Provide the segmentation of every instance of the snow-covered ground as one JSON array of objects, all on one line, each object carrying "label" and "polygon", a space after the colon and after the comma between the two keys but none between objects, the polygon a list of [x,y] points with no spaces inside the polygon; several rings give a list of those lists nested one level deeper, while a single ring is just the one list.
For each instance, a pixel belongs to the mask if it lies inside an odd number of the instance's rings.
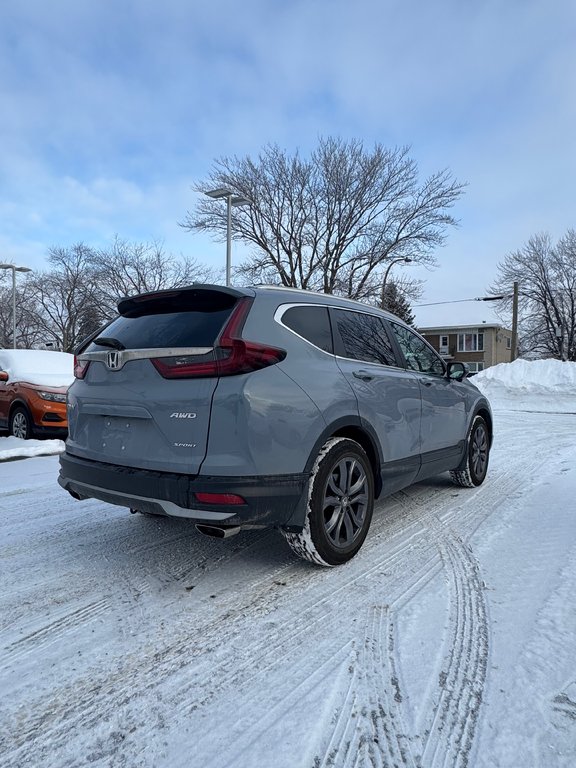
[{"label": "snow-covered ground", "polygon": [[320,569],[297,560],[275,532],[246,532],[223,542],[201,537],[186,521],[144,517],[96,501],[76,502],[56,486],[57,455],[0,463],[0,644],[3,664],[0,679],[0,764],[4,768],[97,766],[290,768],[394,766],[430,768],[573,768],[576,764],[576,394],[572,379],[560,384],[550,362],[536,377],[550,391],[537,393],[517,362],[495,377],[495,368],[473,379],[492,394],[496,435],[488,478],[480,489],[458,489],[444,475],[380,502],[367,543],[353,562],[335,569]]}]

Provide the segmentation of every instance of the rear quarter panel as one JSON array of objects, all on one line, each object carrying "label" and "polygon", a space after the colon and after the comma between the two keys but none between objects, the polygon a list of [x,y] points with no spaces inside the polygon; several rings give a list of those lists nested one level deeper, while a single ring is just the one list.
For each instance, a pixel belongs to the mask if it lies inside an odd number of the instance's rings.
[{"label": "rear quarter panel", "polygon": [[238,376],[222,377],[219,381],[213,398],[207,454],[200,471],[202,475],[243,476],[262,476],[303,473],[308,456],[325,424],[322,414],[306,393],[276,365],[255,372]]}]

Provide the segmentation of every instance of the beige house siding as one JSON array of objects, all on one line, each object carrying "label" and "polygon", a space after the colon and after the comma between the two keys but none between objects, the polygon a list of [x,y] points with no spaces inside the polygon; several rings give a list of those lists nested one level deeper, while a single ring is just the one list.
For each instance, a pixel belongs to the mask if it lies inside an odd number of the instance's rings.
[{"label": "beige house siding", "polygon": [[[499,363],[511,361],[511,331],[500,326],[488,324],[484,324],[477,326],[455,326],[440,328],[419,328],[420,332],[426,339],[445,359],[463,362],[471,364],[473,368],[486,368]],[[479,334],[483,334],[483,351],[458,351],[458,340],[459,334]],[[440,345],[441,337],[448,336],[447,350]]]}]

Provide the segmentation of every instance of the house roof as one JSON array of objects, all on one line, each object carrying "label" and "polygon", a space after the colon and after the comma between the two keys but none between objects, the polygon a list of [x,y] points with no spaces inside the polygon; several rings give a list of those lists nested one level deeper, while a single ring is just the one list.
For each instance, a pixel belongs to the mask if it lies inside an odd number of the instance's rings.
[{"label": "house roof", "polygon": [[431,327],[418,326],[418,330],[421,332],[453,332],[467,330],[480,330],[484,328],[492,328],[508,330],[502,323],[492,323],[480,322],[482,323],[469,325],[463,324],[459,325],[429,326]]}]

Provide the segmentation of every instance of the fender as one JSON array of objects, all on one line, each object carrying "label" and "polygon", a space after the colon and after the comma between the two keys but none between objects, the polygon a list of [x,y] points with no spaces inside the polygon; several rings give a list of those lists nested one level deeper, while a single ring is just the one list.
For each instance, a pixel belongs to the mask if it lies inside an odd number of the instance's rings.
[{"label": "fender", "polygon": [[468,437],[475,418],[479,415],[486,421],[488,427],[490,443],[489,447],[491,448],[493,443],[493,422],[491,410],[489,403],[484,397],[476,403],[467,427],[466,438],[460,463],[456,466],[456,471],[463,471],[466,467],[468,448]]},{"label": "fender", "polygon": [[[374,428],[370,424],[360,417],[347,416],[336,420],[325,427],[315,443],[305,465],[304,472],[309,476],[315,461],[323,445],[332,437],[338,436],[347,437],[357,442],[363,447],[367,454],[374,470],[375,497],[378,498],[382,485],[381,468],[383,461],[383,457],[381,445]],[[308,483],[291,517],[283,528],[289,531],[301,531],[304,524],[307,511],[308,491]]]}]

